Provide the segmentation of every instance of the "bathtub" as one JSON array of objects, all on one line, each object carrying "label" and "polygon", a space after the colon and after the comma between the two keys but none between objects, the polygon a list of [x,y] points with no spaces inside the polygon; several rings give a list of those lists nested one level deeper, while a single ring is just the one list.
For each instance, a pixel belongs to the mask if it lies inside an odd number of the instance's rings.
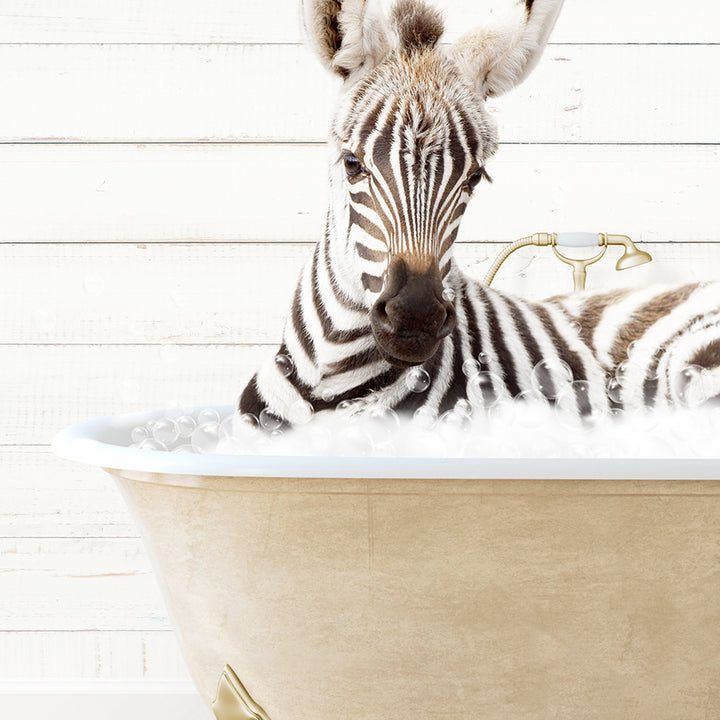
[{"label": "bathtub", "polygon": [[55,437],[53,450],[64,458],[105,468],[115,479],[133,513],[149,552],[186,660],[199,692],[220,718],[278,720],[439,720],[513,720],[646,718],[688,720],[720,717],[720,460],[298,458],[160,453],[127,448],[131,429],[164,412],[102,418],[71,427]]}]

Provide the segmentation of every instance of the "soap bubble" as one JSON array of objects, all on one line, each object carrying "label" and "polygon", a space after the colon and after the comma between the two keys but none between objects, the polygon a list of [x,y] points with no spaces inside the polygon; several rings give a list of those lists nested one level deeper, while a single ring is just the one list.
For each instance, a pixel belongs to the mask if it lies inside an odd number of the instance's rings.
[{"label": "soap bubble", "polygon": [[439,433],[443,439],[449,442],[457,441],[461,439],[463,435],[469,432],[472,426],[472,419],[466,413],[457,411],[453,409],[445,412],[438,418],[437,428]]},{"label": "soap bubble", "polygon": [[384,442],[394,437],[400,428],[400,419],[396,412],[391,408],[384,406],[379,406],[371,408],[367,414],[367,430],[374,443],[379,443]]},{"label": "soap bubble", "polygon": [[620,378],[616,376],[608,378],[606,385],[606,392],[609,399],[616,404],[622,404],[623,385]]},{"label": "soap bubble", "polygon": [[462,371],[466,378],[471,378],[478,373],[481,369],[480,363],[476,360],[472,359],[467,359],[469,360],[464,361],[462,367]]},{"label": "soap bubble", "polygon": [[216,448],[220,439],[220,427],[219,423],[207,422],[198,426],[193,432],[191,438],[192,447],[198,452],[203,453],[212,453]]},{"label": "soap bubble", "polygon": [[492,373],[485,371],[480,371],[467,381],[467,390],[468,398],[471,404],[476,407],[483,407],[488,408],[493,406],[498,401],[503,383],[502,379]]},{"label": "soap bubble", "polygon": [[147,427],[143,426],[138,426],[133,428],[131,432],[131,441],[136,444],[140,444],[144,440],[149,438],[151,434]]},{"label": "soap bubble", "polygon": [[274,357],[275,366],[282,376],[289,377],[292,373],[295,367],[292,358],[283,354],[279,354]]},{"label": "soap bubble", "polygon": [[477,359],[481,369],[488,368],[490,363],[490,359],[488,354],[484,352],[479,352]]},{"label": "soap bubble", "polygon": [[183,415],[176,420],[176,424],[179,436],[182,438],[190,438],[197,425],[197,423],[193,417],[189,415]]},{"label": "soap bubble", "polygon": [[576,380],[565,386],[557,396],[557,408],[562,411],[575,414],[582,412],[591,406],[590,399],[590,383],[583,380]]},{"label": "soap bubble", "polygon": [[501,427],[511,428],[515,426],[521,415],[525,413],[526,409],[524,405],[514,400],[501,400],[487,410],[489,419],[494,426]]},{"label": "soap bubble", "polygon": [[405,383],[407,388],[414,393],[420,393],[426,391],[430,385],[431,381],[429,373],[420,366],[409,369],[405,377]]},{"label": "soap bubble", "polygon": [[279,415],[275,414],[267,408],[264,408],[259,415],[259,421],[261,426],[267,431],[271,432],[280,428],[283,423],[283,419]]},{"label": "soap bubble", "polygon": [[158,420],[153,428],[152,433],[154,439],[161,442],[167,446],[172,445],[178,439],[179,431],[177,423],[173,420],[166,416]]},{"label": "soap bubble", "polygon": [[321,392],[321,398],[323,402],[328,403],[332,402],[336,394],[332,391],[327,389]]},{"label": "soap bubble", "polygon": [[224,418],[222,418],[219,424],[219,432],[220,438],[224,440],[235,436],[235,419],[233,415],[231,415]]},{"label": "soap bubble", "polygon": [[532,387],[546,398],[556,398],[563,389],[573,381],[573,374],[571,369],[565,361],[557,358],[551,358],[542,360],[536,364],[531,373],[531,381]]},{"label": "soap bubble", "polygon": [[441,295],[443,300],[449,303],[453,303],[455,299],[456,295],[455,290],[449,286],[444,288]]},{"label": "soap bubble", "polygon": [[547,407],[547,399],[538,391],[532,388],[520,391],[514,398],[517,403],[537,403]]},{"label": "soap bubble", "polygon": [[309,423],[313,416],[314,408],[310,403],[304,400],[300,399],[292,404],[288,410],[288,421],[294,425],[303,425]]},{"label": "soap bubble", "polygon": [[358,398],[354,400],[342,400],[336,407],[336,412],[339,412],[347,421],[352,422],[356,421],[371,405],[361,398]]},{"label": "soap bubble", "polygon": [[615,375],[621,382],[630,375],[635,374],[635,375],[642,374],[643,370],[642,366],[633,359],[627,358],[620,362],[616,368]]},{"label": "soap bubble", "polygon": [[223,454],[255,454],[254,439],[253,435],[244,435],[236,431],[235,422],[235,418],[231,416],[221,422],[218,434],[219,438],[217,446],[213,452]]},{"label": "soap bubble", "polygon": [[433,428],[437,422],[438,418],[438,414],[436,410],[427,406],[421,406],[413,413],[413,422],[422,428],[429,430]]},{"label": "soap bubble", "polygon": [[165,444],[153,438],[148,438],[139,443],[139,448],[143,450],[164,451],[168,449]]},{"label": "soap bubble", "polygon": [[681,405],[688,407],[697,407],[707,402],[710,398],[713,391],[711,373],[704,367],[697,365],[689,365],[685,367],[676,375],[675,380],[677,396]]},{"label": "soap bubble", "polygon": [[201,426],[210,423],[217,423],[221,420],[219,414],[214,408],[205,408],[198,413],[197,420],[197,424]]},{"label": "soap bubble", "polygon": [[[544,397],[536,395],[534,391],[525,391],[517,396],[514,405],[520,409],[516,416],[515,423],[519,426],[529,429],[543,428],[548,425],[548,421],[551,416],[551,409],[547,401]],[[521,396],[523,400],[517,402]]]},{"label": "soap bubble", "polygon": [[237,413],[233,418],[234,421],[233,426],[233,432],[236,434],[250,433],[255,431],[258,427],[260,423],[258,417],[251,413],[245,413],[241,414]]},{"label": "soap bubble", "polygon": [[604,413],[592,403],[592,386],[590,382],[583,380],[575,380],[564,388],[557,397],[556,408],[565,424],[576,427],[579,419],[584,425],[596,424],[604,417]]}]

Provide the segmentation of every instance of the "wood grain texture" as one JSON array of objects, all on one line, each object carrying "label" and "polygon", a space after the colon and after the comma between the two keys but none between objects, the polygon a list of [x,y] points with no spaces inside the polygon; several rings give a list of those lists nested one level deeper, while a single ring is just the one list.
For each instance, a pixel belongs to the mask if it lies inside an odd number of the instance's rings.
[{"label": "wood grain texture", "polygon": [[[302,266],[312,253],[313,243],[229,243],[185,243],[0,244],[0,336],[5,344],[97,344],[198,343],[279,344],[290,302]],[[588,288],[607,288],[663,282],[679,282],[693,278],[701,271],[706,278],[720,277],[720,243],[646,243],[641,246],[653,256],[655,262],[621,273],[613,270],[621,249],[612,247],[605,258],[589,270]],[[539,298],[572,290],[571,269],[559,262],[548,248],[532,248],[515,252],[501,268],[494,283],[496,287],[528,297]],[[505,244],[467,242],[456,245],[456,257],[460,266],[480,281]]]},{"label": "wood grain texture", "polygon": [[274,346],[216,345],[90,345],[0,346],[0,365],[4,370],[0,383],[0,406],[6,409],[0,421],[0,445],[27,444],[48,444],[56,432],[65,427],[92,417],[166,407],[225,404],[234,404],[244,385],[263,359],[272,353]]},{"label": "wood grain texture", "polygon": [[101,717],[105,720],[155,720],[159,718],[171,718],[175,720],[211,720],[213,713],[199,696],[190,681],[100,680],[80,681],[63,679],[62,681],[22,681],[0,682],[0,713],[4,717],[46,718],[51,717],[61,720],[81,720]]},{"label": "wood grain texture", "polygon": [[[0,121],[0,141],[127,142],[242,141],[325,142],[339,84],[320,68],[306,47],[294,45],[0,45],[0,88],[5,106]],[[720,45],[552,45],[527,82],[490,105],[499,124],[501,139],[509,143],[712,143],[720,142]]]},{"label": "wood grain texture", "polygon": [[[207,0],[201,4],[187,0],[156,0],[151,4],[136,0],[5,0],[0,11],[0,43],[51,42],[74,43],[204,43],[209,42],[246,43],[251,42],[278,43],[299,42],[301,35],[297,0],[278,0],[272,3],[253,2],[229,3],[222,0]],[[640,0],[630,3],[619,0],[608,0],[602,3],[567,3],[551,38],[556,42],[628,43],[717,43],[718,7],[712,0],[687,0],[680,11],[674,0]],[[475,0],[435,0],[434,4],[446,8],[447,26],[451,38],[473,26]]]},{"label": "wood grain texture", "polygon": [[81,679],[126,679],[130,678],[183,680],[189,677],[173,631],[167,630],[120,632],[107,630],[73,631],[51,631],[35,629],[31,632],[13,630],[0,632],[0,676],[5,680],[19,680],[31,678],[43,678],[48,680]]},{"label": "wood grain texture", "polygon": [[111,479],[96,468],[66,462],[54,456],[47,447],[4,446],[0,448],[0,461],[3,470],[0,485],[0,539],[93,537],[98,538],[137,538],[138,532],[118,491]]},{"label": "wood grain texture", "polygon": [[0,607],[0,631],[31,631],[168,630],[172,628],[164,604],[157,589],[142,541],[136,538],[53,538],[19,539],[0,539],[0,575],[3,587],[3,601]]},{"label": "wood grain texture", "polygon": [[[175,241],[238,241],[317,240],[323,231],[327,200],[327,152],[325,146],[301,145],[113,145],[0,145],[0,194],[3,206],[0,242]],[[507,242],[538,230],[579,230],[612,228],[641,241],[683,240],[692,241],[717,240],[718,227],[714,212],[720,177],[720,146],[596,145],[505,145],[487,165],[495,183],[480,186],[466,213],[460,233],[460,240],[490,240]]]}]

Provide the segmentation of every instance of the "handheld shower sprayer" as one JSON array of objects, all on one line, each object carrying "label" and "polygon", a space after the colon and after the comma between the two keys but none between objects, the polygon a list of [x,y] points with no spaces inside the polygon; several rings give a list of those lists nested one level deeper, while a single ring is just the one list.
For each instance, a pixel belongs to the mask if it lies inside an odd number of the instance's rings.
[{"label": "handheld shower sprayer", "polygon": [[[608,245],[622,245],[625,249],[616,264],[616,270],[623,270],[652,261],[650,254],[637,248],[628,236],[603,233],[575,232],[566,233],[538,233],[516,240],[501,251],[486,274],[484,284],[489,286],[501,265],[513,251],[528,245],[551,246],[555,254],[560,260],[573,267],[574,291],[584,289],[587,275],[587,266],[596,262],[605,254]],[[558,246],[563,247],[584,247],[601,246],[601,250],[590,258],[578,259],[568,257],[557,250]]]}]

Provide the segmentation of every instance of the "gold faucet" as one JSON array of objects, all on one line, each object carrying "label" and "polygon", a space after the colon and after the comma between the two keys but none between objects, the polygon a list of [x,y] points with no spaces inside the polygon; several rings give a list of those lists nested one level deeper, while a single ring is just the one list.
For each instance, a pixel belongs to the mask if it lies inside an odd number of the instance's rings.
[{"label": "gold faucet", "polygon": [[[573,266],[574,290],[584,290],[587,273],[587,266],[596,262],[605,254],[608,245],[622,245],[624,249],[623,253],[616,263],[616,270],[623,270],[652,261],[650,254],[637,248],[629,236],[603,233],[580,233],[537,233],[515,241],[503,249],[498,255],[484,278],[484,284],[489,286],[494,278],[499,268],[511,253],[520,248],[528,245],[545,246],[551,246],[556,256],[562,261]],[[601,251],[592,257],[585,259],[578,259],[567,257],[557,249],[558,245],[571,247],[591,246],[595,244],[602,247]]]}]

